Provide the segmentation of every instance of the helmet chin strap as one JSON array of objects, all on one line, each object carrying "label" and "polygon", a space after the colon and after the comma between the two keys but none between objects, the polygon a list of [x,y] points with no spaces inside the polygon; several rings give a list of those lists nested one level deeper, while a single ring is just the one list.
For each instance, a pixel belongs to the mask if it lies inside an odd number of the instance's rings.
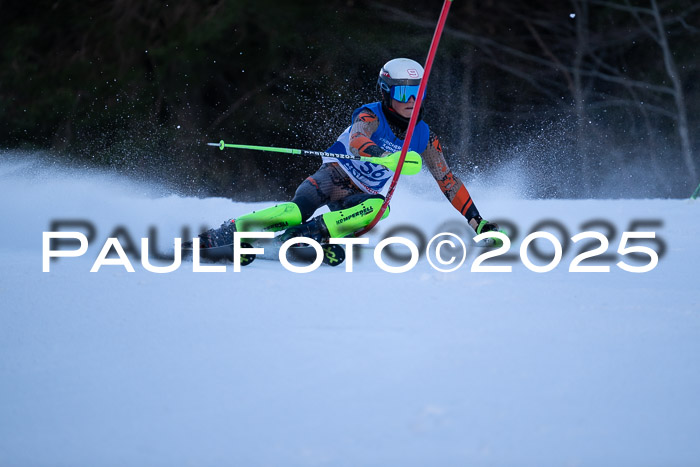
[{"label": "helmet chin strap", "polygon": [[[387,104],[386,99],[383,99],[382,104],[384,114],[388,121],[395,126],[404,131],[407,129],[410,119],[403,117],[396,112],[391,106]],[[421,108],[418,118],[418,121],[422,120],[423,114],[423,108]],[[386,93],[382,93],[383,95]]]},{"label": "helmet chin strap", "polygon": [[380,92],[382,97],[383,109],[383,110],[392,109],[391,104],[392,99],[391,98],[389,92],[385,91],[380,88]]}]

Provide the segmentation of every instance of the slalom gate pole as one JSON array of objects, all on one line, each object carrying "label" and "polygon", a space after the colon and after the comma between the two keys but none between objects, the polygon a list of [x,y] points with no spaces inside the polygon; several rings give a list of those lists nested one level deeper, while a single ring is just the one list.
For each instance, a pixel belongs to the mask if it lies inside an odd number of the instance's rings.
[{"label": "slalom gate pole", "polygon": [[406,163],[406,167],[399,166],[399,154],[397,153],[381,158],[358,156],[350,154],[339,154],[317,151],[261,146],[246,145],[226,143],[222,140],[218,143],[207,143],[208,146],[212,146],[219,147],[222,151],[226,148],[241,149],[289,154],[313,157],[327,157],[347,159],[363,161],[369,161],[376,164],[382,165],[398,173],[403,169],[403,173],[407,175],[412,175],[418,173],[422,166],[422,161],[420,157],[417,153],[409,153],[408,157],[401,153],[401,161]]},{"label": "slalom gate pole", "polygon": [[408,126],[400,157],[386,197],[379,211],[369,225],[354,233],[354,236],[360,236],[368,232],[379,222],[386,210],[392,197],[400,175],[419,115],[424,93],[426,88],[432,65],[452,1],[453,0],[445,0],[442,9],[434,34],[424,68],[424,75],[421,81],[418,93]]},{"label": "slalom gate pole", "polygon": [[696,189],[693,194],[692,194],[690,199],[694,200],[697,199],[698,195],[700,195],[700,183]]}]

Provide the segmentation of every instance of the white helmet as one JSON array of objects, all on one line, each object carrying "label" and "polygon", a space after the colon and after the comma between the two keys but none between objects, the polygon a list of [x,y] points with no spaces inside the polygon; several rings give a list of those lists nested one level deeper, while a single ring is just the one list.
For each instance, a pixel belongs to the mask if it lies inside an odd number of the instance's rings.
[{"label": "white helmet", "polygon": [[419,63],[413,60],[405,58],[397,58],[386,62],[380,71],[377,83],[382,93],[386,105],[390,107],[391,99],[395,99],[401,102],[408,102],[411,97],[417,98],[419,85],[424,74],[424,69]]}]

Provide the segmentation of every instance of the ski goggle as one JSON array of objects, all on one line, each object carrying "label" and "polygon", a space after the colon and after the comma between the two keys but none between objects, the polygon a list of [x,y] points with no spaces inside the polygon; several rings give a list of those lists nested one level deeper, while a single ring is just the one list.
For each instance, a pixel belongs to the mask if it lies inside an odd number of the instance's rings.
[{"label": "ski goggle", "polygon": [[[386,89],[386,84],[382,83],[382,88],[389,93],[392,98],[400,102],[405,103],[409,101],[412,97],[417,100],[417,98],[419,91],[419,85],[403,85],[391,86],[390,89]],[[424,99],[426,94],[424,90],[423,97]]]}]

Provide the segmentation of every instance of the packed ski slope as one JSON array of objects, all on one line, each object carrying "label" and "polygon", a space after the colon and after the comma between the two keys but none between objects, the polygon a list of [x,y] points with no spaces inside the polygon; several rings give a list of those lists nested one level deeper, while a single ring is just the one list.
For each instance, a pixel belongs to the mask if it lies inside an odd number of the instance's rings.
[{"label": "packed ski slope", "polygon": [[[353,269],[322,267],[308,274],[289,273],[279,262],[258,260],[240,272],[197,273],[187,260],[174,272],[159,275],[145,270],[138,257],[129,258],[136,272],[110,264],[89,272],[103,245],[115,231],[137,244],[154,227],[158,250],[165,251],[186,227],[192,232],[269,203],[242,204],[225,199],[183,198],[106,173],[62,169],[6,155],[0,165],[0,465],[403,465],[697,465],[700,461],[700,299],[698,287],[700,204],[684,200],[523,200],[499,187],[470,186],[484,217],[501,219],[519,227],[507,261],[487,260],[484,265],[512,265],[510,273],[470,272],[471,264],[484,249],[469,248],[464,266],[451,273],[437,272],[423,256],[411,271],[393,275],[377,267],[368,249],[359,250]],[[427,239],[446,228],[471,241],[453,222],[463,222],[425,173],[402,181],[388,218],[371,238],[373,246],[392,228],[405,227],[394,234],[415,240],[422,234]],[[610,272],[576,273],[567,270],[581,246],[570,244],[558,268],[540,274],[527,269],[517,254],[524,236],[545,219],[561,224],[541,227],[561,238],[596,228],[610,237],[609,258],[581,265],[610,265]],[[42,272],[42,235],[56,221],[72,221],[60,230],[94,230],[86,255],[52,261],[49,272]],[[624,230],[654,230],[658,240],[644,243],[661,254],[658,266],[646,274],[629,273],[616,266],[618,260],[643,265],[616,253]],[[538,248],[546,253],[548,242],[537,240]],[[632,221],[648,222],[631,229]]]}]

